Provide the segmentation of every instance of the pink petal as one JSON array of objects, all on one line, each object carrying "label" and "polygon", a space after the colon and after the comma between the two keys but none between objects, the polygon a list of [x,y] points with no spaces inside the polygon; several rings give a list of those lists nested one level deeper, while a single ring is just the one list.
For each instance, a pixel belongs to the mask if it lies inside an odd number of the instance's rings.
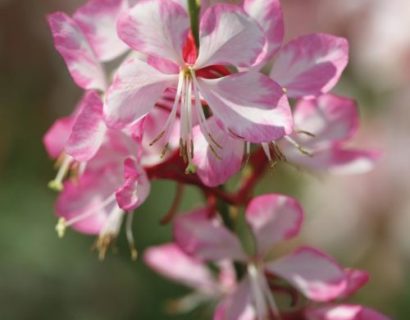
[{"label": "pink petal", "polygon": [[274,245],[283,240],[289,239],[298,235],[300,231],[303,220],[303,210],[299,203],[294,199],[286,196],[275,194],[269,194],[255,197],[249,204],[246,210],[246,220],[251,226],[256,243],[258,254],[264,256],[272,249]]},{"label": "pink petal", "polygon": [[55,47],[65,61],[72,77],[76,84],[82,88],[87,90],[94,89],[104,90],[106,86],[106,82],[104,72],[95,54],[81,30],[75,21],[65,14],[60,12],[56,12],[48,16],[48,22],[53,35]]},{"label": "pink petal", "polygon": [[43,143],[49,156],[54,159],[58,158],[63,152],[72,129],[74,121],[74,117],[68,116],[59,119],[53,123],[53,124],[46,133],[43,138]]},{"label": "pink petal", "polygon": [[119,207],[125,211],[130,212],[134,210],[138,207],[145,201],[148,196],[150,192],[150,183],[146,174],[144,170],[137,164],[135,160],[131,158],[127,158],[124,162],[124,177],[125,181],[123,185],[116,191],[116,197]]},{"label": "pink petal", "polygon": [[267,77],[257,72],[243,72],[217,79],[208,79],[198,78],[198,83],[201,93],[209,105],[215,117],[219,119],[225,130],[236,136],[253,143],[270,142],[278,139],[291,132],[293,124],[292,117],[288,101],[281,88],[273,81]]},{"label": "pink petal", "polygon": [[242,260],[245,259],[245,254],[242,249],[241,244],[236,236],[222,225],[220,221],[215,218],[209,218],[209,209],[205,208],[201,208],[180,216],[175,220],[174,227],[174,237],[176,242],[185,252],[201,259],[210,260],[214,261],[228,259]]},{"label": "pink petal", "polygon": [[[220,129],[213,117],[207,120],[207,126],[212,135],[213,139],[218,143],[219,147],[214,145],[210,146],[207,141],[199,126],[195,127],[193,132],[194,138],[194,157],[193,161],[197,168],[196,172],[204,184],[211,187],[214,187],[224,183],[241,169],[243,156],[244,156],[244,145],[243,141],[233,138],[224,131]],[[214,151],[211,150],[212,147]]]},{"label": "pink petal", "polygon": [[284,26],[283,15],[281,5],[279,0],[244,0],[244,11],[257,21],[264,32],[267,40],[263,51],[255,64],[260,64],[266,62],[273,57],[277,50],[281,47],[284,35]]},{"label": "pink petal", "polygon": [[167,244],[159,246],[153,247],[147,249],[144,254],[144,260],[147,265],[165,277],[172,280],[206,293],[210,293],[216,290],[215,286],[216,286],[215,280],[207,266],[198,260],[186,254],[175,244]]},{"label": "pink petal", "polygon": [[345,274],[343,270],[332,258],[313,248],[304,247],[298,249],[291,254],[280,259],[266,264],[265,269],[285,279],[299,290],[308,298],[315,301],[328,301],[338,297],[346,290],[347,283]]},{"label": "pink petal", "polygon": [[342,141],[350,139],[356,133],[359,126],[359,115],[357,105],[354,100],[330,94],[326,94],[315,99],[303,100],[299,101],[294,112],[295,128],[313,134],[313,138],[306,135],[298,135],[298,141],[306,147],[332,144],[337,141]]},{"label": "pink petal", "polygon": [[306,314],[307,320],[389,320],[390,318],[371,309],[364,307],[360,305],[332,305],[330,306],[322,307],[314,309],[307,309]]},{"label": "pink petal", "polygon": [[214,314],[213,320],[255,320],[255,313],[253,308],[251,304],[251,290],[249,280],[248,278],[245,278],[232,293],[228,294],[217,307]]},{"label": "pink petal", "polygon": [[184,63],[182,55],[182,50],[188,34],[190,23],[189,17],[184,7],[172,0],[147,0],[139,2],[118,20],[118,34],[120,38],[132,48],[143,53],[160,57],[164,59],[173,61],[180,65]]},{"label": "pink petal", "polygon": [[347,269],[345,271],[347,278],[347,286],[345,292],[344,292],[342,297],[347,298],[354,294],[359,290],[365,285],[368,283],[369,279],[369,273],[365,271],[353,269]]},{"label": "pink petal", "polygon": [[106,222],[110,212],[117,206],[114,200],[108,205],[103,205],[108,198],[112,195],[119,181],[115,178],[118,173],[107,170],[102,172],[86,172],[76,181],[69,180],[64,183],[64,188],[57,198],[56,209],[57,215],[68,220],[77,217],[87,215],[80,221],[74,224],[72,228],[80,232],[88,234],[98,234],[101,230]]},{"label": "pink petal", "polygon": [[286,45],[280,51],[277,56],[270,75],[276,81],[283,87],[287,89],[288,96],[293,97],[314,96],[327,92],[333,88],[339,79],[348,62],[348,44],[345,38],[340,38],[325,34],[312,34],[297,38]]},{"label": "pink petal", "polygon": [[163,74],[145,62],[138,59],[130,59],[123,64],[116,73],[114,80],[105,97],[104,112],[108,125],[112,127],[124,127],[140,119],[144,116],[151,110],[162,95],[165,89],[177,81],[177,75]]},{"label": "pink petal", "polygon": [[116,25],[119,14],[127,8],[128,4],[126,0],[89,0],[86,4],[79,8],[75,13],[73,17],[89,42],[100,61],[109,61],[124,53],[129,48],[117,37]]},{"label": "pink petal", "polygon": [[102,107],[102,102],[98,93],[94,91],[88,91],[83,100],[83,107],[76,119],[70,136],[67,143],[66,150],[67,154],[71,155],[74,159],[81,162],[90,160],[96,153],[102,144],[106,131],[106,127],[103,120]]},{"label": "pink petal", "polygon": [[199,68],[214,65],[233,65],[237,67],[245,67],[253,65],[264,48],[266,40],[262,31],[255,21],[250,17],[238,6],[223,4],[218,4],[207,9],[202,16],[200,24],[200,46],[199,55],[194,67]]}]

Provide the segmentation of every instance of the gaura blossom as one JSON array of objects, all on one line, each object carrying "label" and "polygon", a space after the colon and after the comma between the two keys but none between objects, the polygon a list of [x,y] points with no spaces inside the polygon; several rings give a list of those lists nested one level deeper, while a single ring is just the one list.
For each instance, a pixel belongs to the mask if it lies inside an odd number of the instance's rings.
[{"label": "gaura blossom", "polygon": [[199,259],[206,261],[220,261],[226,259],[236,261],[246,267],[246,274],[238,285],[235,291],[225,297],[217,309],[215,319],[235,320],[250,307],[253,311],[256,319],[261,320],[272,314],[278,315],[280,311],[270,289],[270,285],[280,279],[284,280],[291,286],[297,289],[310,300],[321,302],[330,301],[343,293],[347,286],[347,278],[343,269],[330,257],[314,248],[306,247],[299,248],[287,256],[272,260],[274,246],[281,241],[290,239],[299,233],[303,218],[303,212],[301,206],[293,199],[282,195],[270,194],[254,198],[249,204],[246,210],[245,216],[250,228],[254,241],[254,251],[250,254],[246,253],[237,237],[222,225],[218,219],[209,217],[209,209],[200,209],[180,217],[175,221],[174,237],[177,244],[187,253]]},{"label": "gaura blossom", "polygon": [[359,305],[345,304],[340,305],[331,305],[323,307],[313,308],[307,311],[305,315],[307,320],[389,320],[390,318],[376,311],[366,307]]},{"label": "gaura blossom", "polygon": [[147,0],[139,2],[120,17],[118,24],[118,33],[121,39],[135,50],[148,55],[147,62],[136,58],[128,60],[117,71],[112,85],[107,92],[104,107],[104,112],[109,125],[115,127],[124,127],[142,118],[149,113],[166,89],[173,89],[175,93],[175,100],[169,117],[161,132],[152,144],[163,137],[166,142],[179,112],[180,118],[180,146],[182,155],[188,163],[188,169],[192,169],[192,160],[194,156],[193,127],[197,122],[215,156],[219,157],[218,153],[221,147],[207,123],[207,112],[202,105],[202,98],[207,103],[209,110],[226,133],[256,143],[277,140],[292,131],[292,119],[289,104],[280,86],[266,76],[256,71],[245,71],[232,74],[223,66],[232,66],[243,68],[253,65],[261,53],[266,43],[266,38],[257,24],[238,6],[221,4],[210,7],[202,14],[199,30],[199,50],[198,54],[190,32],[190,23],[189,16],[185,8],[173,0]]}]

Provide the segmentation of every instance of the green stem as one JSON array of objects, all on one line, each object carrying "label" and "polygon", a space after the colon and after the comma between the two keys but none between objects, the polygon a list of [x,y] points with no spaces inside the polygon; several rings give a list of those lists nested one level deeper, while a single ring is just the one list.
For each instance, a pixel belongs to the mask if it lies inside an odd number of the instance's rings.
[{"label": "green stem", "polygon": [[199,1],[195,0],[187,0],[188,2],[189,13],[191,22],[191,28],[192,32],[195,42],[196,46],[199,47],[199,16],[200,10]]}]

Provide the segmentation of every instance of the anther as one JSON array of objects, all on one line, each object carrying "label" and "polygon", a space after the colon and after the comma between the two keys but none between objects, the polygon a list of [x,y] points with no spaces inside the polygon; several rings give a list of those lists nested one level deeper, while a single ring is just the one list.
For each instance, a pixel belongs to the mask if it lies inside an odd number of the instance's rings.
[{"label": "anther", "polygon": [[55,229],[57,233],[59,238],[63,238],[65,234],[66,226],[66,219],[62,217],[60,218],[59,218],[58,222],[55,228]]}]

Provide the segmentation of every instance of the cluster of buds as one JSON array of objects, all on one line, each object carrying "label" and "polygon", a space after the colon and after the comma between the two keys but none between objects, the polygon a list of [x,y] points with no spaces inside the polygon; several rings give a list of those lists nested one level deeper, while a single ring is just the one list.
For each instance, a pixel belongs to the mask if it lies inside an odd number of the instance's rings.
[{"label": "cluster of buds", "polygon": [[[149,197],[151,180],[162,179],[176,181],[179,186],[192,185],[201,190],[206,200],[204,207],[174,218],[175,207],[162,220],[173,224],[175,242],[151,248],[144,253],[144,262],[165,276],[194,288],[195,292],[174,305],[179,310],[189,309],[201,302],[218,300],[214,320],[306,319],[311,320],[383,320],[385,316],[359,305],[343,304],[342,300],[351,295],[366,283],[368,275],[363,271],[342,268],[330,257],[316,249],[303,247],[282,258],[275,259],[275,245],[299,234],[304,215],[297,200],[273,193],[252,198],[254,188],[267,169],[282,161],[307,170],[337,173],[361,173],[372,169],[378,152],[348,148],[347,143],[358,130],[357,104],[351,99],[330,94],[348,63],[348,44],[345,39],[326,34],[309,34],[284,44],[284,22],[279,0],[210,1],[174,0],[140,0],[130,3],[126,0],[90,0],[70,16],[61,12],[50,14],[48,20],[56,48],[64,60],[75,83],[84,90],[83,96],[71,115],[57,120],[43,138],[50,157],[57,159],[59,170],[49,186],[60,192],[56,204],[58,235],[63,236],[67,226],[81,233],[97,235],[96,247],[102,260],[120,231],[124,220],[132,257],[137,258],[132,229],[132,214]],[[253,250],[245,250],[233,226],[240,215],[228,211],[238,212],[246,206],[244,215]],[[241,170],[245,172],[236,191],[228,191],[220,187]],[[286,303],[278,303],[277,296],[290,297]]]}]

